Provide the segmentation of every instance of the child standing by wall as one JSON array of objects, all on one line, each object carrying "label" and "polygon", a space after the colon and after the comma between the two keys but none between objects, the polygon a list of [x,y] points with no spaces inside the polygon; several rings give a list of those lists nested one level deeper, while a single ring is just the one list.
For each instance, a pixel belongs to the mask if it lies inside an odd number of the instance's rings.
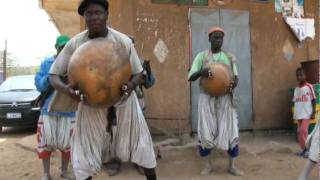
[{"label": "child standing by wall", "polygon": [[300,146],[302,150],[299,154],[300,156],[304,157],[308,157],[308,152],[305,144],[308,136],[308,133],[309,121],[315,117],[316,99],[315,93],[312,85],[307,82],[306,79],[306,74],[304,70],[305,69],[299,68],[296,71],[296,75],[299,85],[299,86],[295,88],[293,101],[294,103],[294,119],[298,121],[298,138]]}]

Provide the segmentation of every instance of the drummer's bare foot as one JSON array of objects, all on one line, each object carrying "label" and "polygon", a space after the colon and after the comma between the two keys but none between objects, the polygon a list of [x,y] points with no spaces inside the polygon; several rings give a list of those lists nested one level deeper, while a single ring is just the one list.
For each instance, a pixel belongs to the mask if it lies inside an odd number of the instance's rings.
[{"label": "drummer's bare foot", "polygon": [[73,174],[68,172],[65,172],[60,175],[60,176],[62,179],[71,180],[75,180],[76,178]]},{"label": "drummer's bare foot", "polygon": [[61,173],[60,177],[63,179],[71,180],[75,180],[76,179],[73,173],[69,172],[68,171],[69,161],[71,160],[67,159],[63,159],[62,157],[61,166]]},{"label": "drummer's bare foot", "polygon": [[199,173],[202,175],[208,175],[213,172],[213,169],[211,161],[209,157],[204,157],[206,158],[205,161],[204,169]]},{"label": "drummer's bare foot", "polygon": [[45,174],[44,174],[41,179],[42,180],[51,180],[53,179],[49,176],[51,175]]},{"label": "drummer's bare foot", "polygon": [[213,168],[209,167],[205,167],[200,173],[200,175],[205,176],[211,174],[213,172]]},{"label": "drummer's bare foot", "polygon": [[244,174],[245,173],[240,170],[234,167],[233,168],[229,168],[228,171],[229,173],[235,176],[243,176]]},{"label": "drummer's bare foot", "polygon": [[47,159],[43,159],[42,161],[44,172],[43,176],[42,176],[41,180],[50,180],[52,179],[50,175],[50,158],[45,158]]},{"label": "drummer's bare foot", "polygon": [[244,174],[244,172],[243,172],[236,167],[235,164],[235,158],[230,157],[229,160],[229,167],[228,172],[233,175],[236,176],[243,176]]}]

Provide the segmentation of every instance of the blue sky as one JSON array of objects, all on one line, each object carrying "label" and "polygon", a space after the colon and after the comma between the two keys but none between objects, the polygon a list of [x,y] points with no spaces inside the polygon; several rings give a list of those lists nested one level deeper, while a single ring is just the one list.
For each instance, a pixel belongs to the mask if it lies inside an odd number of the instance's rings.
[{"label": "blue sky", "polygon": [[51,54],[55,52],[54,46],[55,40],[59,33],[44,10],[39,8],[38,0],[0,0],[0,48],[2,51],[4,48],[4,40],[7,39],[8,41],[8,51],[15,54],[17,57],[21,66],[33,66],[38,65],[41,61],[41,57]]}]

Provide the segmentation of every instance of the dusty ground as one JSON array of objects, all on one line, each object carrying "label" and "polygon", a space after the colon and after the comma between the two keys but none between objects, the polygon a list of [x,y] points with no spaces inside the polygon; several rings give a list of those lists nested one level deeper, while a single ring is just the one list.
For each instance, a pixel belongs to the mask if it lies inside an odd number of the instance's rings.
[{"label": "dusty ground", "polygon": [[[295,180],[301,169],[304,165],[306,160],[295,156],[294,153],[299,149],[292,134],[285,132],[261,132],[257,133],[241,133],[241,155],[238,162],[239,167],[245,172],[245,176],[241,177],[234,177],[226,173],[227,161],[227,157],[224,152],[216,152],[213,157],[215,170],[213,174],[209,176],[198,176],[202,166],[200,159],[197,155],[195,148],[189,148],[181,150],[163,150],[163,157],[160,161],[157,168],[158,176],[158,180],[225,180]],[[36,180],[41,178],[41,162],[38,160],[34,150],[35,142],[34,130],[30,129],[7,129],[0,136],[0,180]],[[134,180],[143,179],[130,164],[125,164],[122,169],[122,173],[115,177],[109,178],[104,170],[94,179],[101,180],[105,179],[124,180]],[[55,153],[52,162],[52,174],[55,180],[59,178],[59,153]],[[315,168],[312,175],[313,180],[317,180],[317,171]]]}]

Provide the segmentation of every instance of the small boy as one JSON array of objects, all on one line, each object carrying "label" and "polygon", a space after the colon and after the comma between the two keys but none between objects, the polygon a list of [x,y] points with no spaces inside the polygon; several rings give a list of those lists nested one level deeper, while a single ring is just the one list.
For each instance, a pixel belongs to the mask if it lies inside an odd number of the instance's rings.
[{"label": "small boy", "polygon": [[308,152],[305,144],[307,139],[308,135],[309,120],[314,118],[315,117],[316,99],[315,93],[312,85],[306,81],[306,75],[304,69],[300,67],[296,71],[296,75],[299,85],[299,86],[295,88],[293,101],[294,103],[294,119],[298,121],[298,138],[300,146],[302,150],[299,154],[301,156],[307,158],[308,154]]}]

